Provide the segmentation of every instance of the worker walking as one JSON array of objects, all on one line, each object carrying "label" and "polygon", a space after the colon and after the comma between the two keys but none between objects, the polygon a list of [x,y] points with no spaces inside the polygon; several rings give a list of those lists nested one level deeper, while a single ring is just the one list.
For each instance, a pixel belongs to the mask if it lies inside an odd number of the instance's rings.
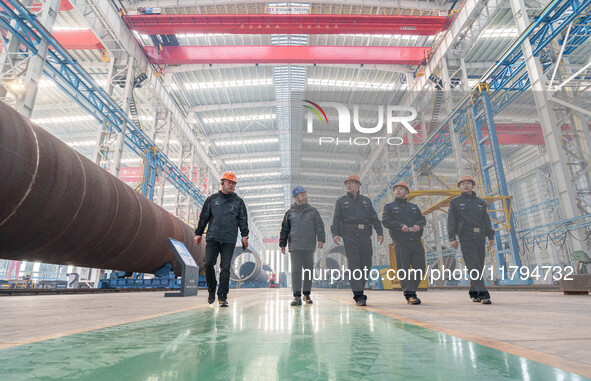
[{"label": "worker walking", "polygon": [[400,279],[401,287],[408,304],[417,305],[422,301],[417,297],[416,292],[420,283],[424,276],[426,264],[425,259],[425,251],[421,240],[423,233],[423,229],[426,224],[426,220],[418,206],[415,204],[407,201],[407,196],[410,190],[409,185],[405,182],[399,182],[393,186],[395,201],[385,205],[383,210],[382,219],[383,226],[388,229],[393,242],[397,266],[398,270],[403,270],[404,274],[404,279]]},{"label": "worker walking", "polygon": [[482,273],[484,265],[486,236],[489,240],[489,247],[493,247],[495,234],[487,210],[487,202],[479,198],[473,190],[476,182],[469,176],[462,176],[457,184],[463,194],[451,200],[448,212],[448,221],[447,226],[450,245],[456,249],[460,243],[464,262],[471,275],[474,269],[479,276],[470,276],[470,287],[469,294],[473,301],[491,305],[490,295],[486,288]]},{"label": "worker walking", "polygon": [[[310,297],[312,282],[312,273],[314,262],[314,255],[316,248],[322,248],[325,242],[325,230],[323,221],[317,209],[308,204],[307,192],[303,186],[296,186],[292,192],[295,202],[285,214],[281,228],[279,244],[282,253],[286,254],[286,246],[289,244],[292,277],[292,286],[294,299],[291,303],[292,306],[302,305],[302,293],[303,299],[306,304],[314,303]],[[302,290],[302,280],[303,282],[303,293]]]},{"label": "worker walking", "polygon": [[206,236],[206,248],[205,271],[207,285],[209,293],[208,303],[212,304],[215,300],[216,290],[217,284],[214,267],[219,253],[221,257],[219,286],[217,290],[218,301],[221,307],[228,307],[227,298],[230,276],[230,268],[239,229],[242,237],[241,242],[244,248],[248,248],[248,237],[249,233],[247,211],[243,200],[234,193],[237,181],[236,175],[231,172],[225,172],[221,178],[221,190],[217,193],[210,196],[204,202],[195,234],[196,234],[195,242],[200,246],[205,228],[209,226]]},{"label": "worker walking", "polygon": [[379,244],[382,244],[384,239],[382,225],[370,199],[359,193],[361,182],[358,175],[350,175],[345,180],[346,195],[337,200],[331,230],[334,242],[339,246],[342,237],[348,264],[348,268],[351,272],[351,278],[350,283],[357,306],[366,306],[367,297],[363,292],[372,263],[373,248],[371,240],[372,228],[376,231]]}]

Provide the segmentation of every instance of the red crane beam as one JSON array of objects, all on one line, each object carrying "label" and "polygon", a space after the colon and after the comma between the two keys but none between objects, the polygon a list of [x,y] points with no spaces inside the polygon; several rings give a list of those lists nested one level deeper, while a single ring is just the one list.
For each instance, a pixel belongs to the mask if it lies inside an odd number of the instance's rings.
[{"label": "red crane beam", "polygon": [[450,19],[442,16],[354,15],[294,15],[278,14],[274,15],[246,14],[235,15],[231,14],[214,14],[204,15],[193,14],[189,15],[141,15],[125,16],[124,20],[129,28],[139,33],[151,35],[197,33],[261,34],[387,34],[410,35],[435,35],[445,29]]},{"label": "red crane beam", "polygon": [[157,47],[144,47],[144,52],[152,64],[163,65],[194,64],[229,64],[234,63],[245,64],[252,63],[267,64],[304,64],[392,64],[415,65],[422,64],[431,48],[425,47],[393,47],[371,46],[270,46],[166,46],[159,52]]},{"label": "red crane beam", "polygon": [[[90,29],[83,30],[55,30],[52,34],[61,45],[67,50],[98,49],[104,49],[104,47],[100,41]],[[3,49],[3,45],[0,45],[0,54]]]},{"label": "red crane beam", "polygon": [[66,30],[57,30],[52,33],[56,39],[65,49],[70,50],[93,49],[103,49],[104,47],[100,41],[93,32],[92,30],[88,29],[86,30],[74,30],[70,31]]}]

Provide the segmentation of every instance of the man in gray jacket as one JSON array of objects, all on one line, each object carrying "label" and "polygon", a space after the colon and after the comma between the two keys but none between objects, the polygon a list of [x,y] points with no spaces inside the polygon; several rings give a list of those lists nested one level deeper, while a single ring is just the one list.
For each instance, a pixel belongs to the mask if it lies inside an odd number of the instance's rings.
[{"label": "man in gray jacket", "polygon": [[291,303],[292,306],[302,305],[302,274],[303,270],[310,270],[305,275],[303,281],[303,298],[307,305],[313,303],[310,297],[312,282],[312,273],[314,262],[314,254],[316,247],[322,248],[325,241],[325,231],[323,222],[317,209],[308,204],[307,191],[301,186],[296,186],[292,192],[295,202],[285,214],[282,224],[280,236],[280,243],[281,252],[285,255],[285,248],[289,242],[290,257],[292,272],[292,284],[294,299]]}]

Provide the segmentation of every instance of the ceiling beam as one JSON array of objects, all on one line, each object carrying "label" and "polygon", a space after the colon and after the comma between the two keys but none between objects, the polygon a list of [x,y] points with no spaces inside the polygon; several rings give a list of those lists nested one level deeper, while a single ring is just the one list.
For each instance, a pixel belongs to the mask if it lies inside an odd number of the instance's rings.
[{"label": "ceiling beam", "polygon": [[[292,157],[299,155],[309,158],[322,159],[326,160],[328,155],[333,159],[337,159],[338,161],[339,156],[331,154],[324,154],[320,152],[315,152],[299,150],[290,150]],[[248,158],[280,156],[283,152],[273,150],[275,151],[259,151],[248,154]],[[245,153],[233,153],[231,154],[222,154],[215,157],[217,159],[227,160],[238,159],[246,159]],[[352,160],[360,160],[365,158],[365,155],[350,153],[345,154],[342,156]]]},{"label": "ceiling beam", "polygon": [[290,131],[286,130],[281,132],[277,130],[257,130],[253,131],[247,131],[241,132],[238,136],[236,132],[220,133],[207,135],[207,139],[211,141],[227,139],[235,139],[239,137],[241,139],[248,138],[265,137],[269,137],[270,135],[274,136],[279,133],[289,134]]},{"label": "ceiling beam", "polygon": [[[449,5],[439,1],[411,0],[398,0],[394,1],[374,0],[307,0],[306,3],[313,4],[330,4],[334,6],[344,5],[345,6],[358,6],[388,8],[395,8],[425,10],[430,11],[447,11]],[[227,6],[249,4],[261,4],[262,0],[150,0],[142,1],[124,1],[126,8],[131,9],[141,7],[154,8],[178,8],[189,7],[212,6]]]},{"label": "ceiling beam", "polygon": [[268,101],[250,102],[234,103],[196,106],[189,108],[187,112],[200,112],[219,111],[223,111],[228,109],[251,108],[260,108],[269,107],[286,106],[290,105],[290,101],[284,101],[270,100]]},{"label": "ceiling beam", "polygon": [[[368,70],[372,70],[389,72],[407,74],[412,74],[413,72],[408,66],[402,65],[391,65],[369,64],[326,64],[304,63],[299,65],[321,67],[342,68],[346,69],[351,68],[356,68]],[[187,65],[175,66],[166,68],[166,73],[180,73],[196,71],[227,69],[234,69],[238,67],[243,68],[249,65],[240,64],[242,65],[235,64],[185,64]],[[276,66],[273,64],[257,64],[252,64],[252,67],[271,66]]]}]

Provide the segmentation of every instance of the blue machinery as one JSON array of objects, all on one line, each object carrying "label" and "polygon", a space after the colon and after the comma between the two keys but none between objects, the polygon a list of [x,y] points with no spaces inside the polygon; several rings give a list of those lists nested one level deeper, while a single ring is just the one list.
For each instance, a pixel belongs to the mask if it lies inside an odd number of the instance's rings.
[{"label": "blue machinery", "polygon": [[[526,39],[530,41],[534,55],[541,58],[543,70],[551,67],[551,61],[545,57],[544,49],[574,21],[578,19],[577,23],[573,25],[567,41],[561,36],[560,44],[567,44],[563,54],[566,57],[591,36],[591,14],[581,16],[591,5],[591,0],[553,0],[518,39],[483,77],[472,93],[464,98],[401,169],[386,185],[373,201],[377,207],[395,183],[402,180],[412,184],[412,174],[414,170],[436,167],[445,158],[452,154],[453,150],[450,129],[452,124],[460,142],[464,142],[467,138],[466,128],[473,128],[476,138],[480,167],[483,177],[486,194],[492,192],[492,183],[491,174],[495,173],[501,196],[508,196],[508,189],[497,139],[493,117],[506,107],[520,95],[531,87],[521,46]],[[500,234],[496,236],[496,254],[499,268],[505,263],[505,254],[511,253],[514,265],[521,266],[518,241],[511,214],[501,216],[505,222],[511,222],[508,237],[509,249],[502,247]],[[563,221],[563,226],[591,226],[591,219],[584,215],[580,220],[571,222]],[[490,141],[493,160],[489,164],[486,160],[485,144]],[[527,239],[531,240],[534,232],[519,232]],[[483,136],[484,126],[488,126],[488,136]],[[496,221],[495,230],[499,229],[500,224]],[[472,119],[475,123],[469,123],[468,118]],[[531,284],[531,279],[525,283]]]},{"label": "blue machinery", "polygon": [[[98,122],[106,121],[111,131],[117,133],[125,130],[125,144],[139,156],[145,155],[145,161],[142,194],[150,199],[153,198],[156,170],[162,170],[166,175],[166,179],[180,191],[188,195],[197,203],[202,205],[206,198],[197,188],[158,148],[102,88],[96,84],[86,72],[67,52],[47,30],[41,25],[37,19],[16,0],[0,0],[0,25],[20,41],[29,52],[23,51],[23,54],[37,55],[40,41],[46,41],[49,45],[44,70],[44,74],[51,78],[63,92],[67,94],[86,111],[95,117]],[[3,37],[5,47],[9,39]]]},{"label": "blue machinery", "polygon": [[[181,286],[181,278],[176,278],[173,272],[167,276],[156,277],[149,279],[145,279],[143,273],[134,273],[129,277],[123,277],[119,278],[116,274],[114,271],[110,277],[105,274],[104,278],[100,280],[97,288],[102,289],[133,288],[162,288],[179,289]],[[204,274],[199,274],[199,287],[206,287]]]}]

